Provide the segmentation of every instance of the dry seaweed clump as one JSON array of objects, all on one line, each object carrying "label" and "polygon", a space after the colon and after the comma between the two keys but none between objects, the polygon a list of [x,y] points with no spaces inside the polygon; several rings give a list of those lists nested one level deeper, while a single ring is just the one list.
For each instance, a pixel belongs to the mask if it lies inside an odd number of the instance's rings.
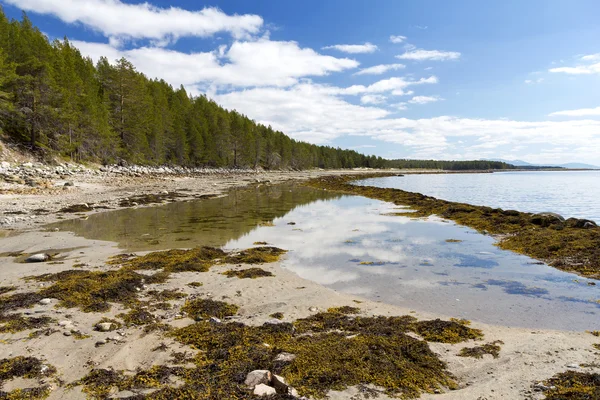
[{"label": "dry seaweed clump", "polygon": [[236,314],[238,310],[237,306],[232,304],[208,299],[193,299],[186,302],[186,304],[182,307],[182,311],[186,312],[190,318],[197,320],[204,318],[208,318],[212,317],[223,318],[227,316],[232,316]]},{"label": "dry seaweed clump", "polygon": [[110,310],[111,306],[109,303],[118,303],[129,306],[136,304],[137,300],[137,292],[142,288],[145,281],[149,277],[130,271],[122,269],[116,271],[96,272],[76,270],[69,270],[54,274],[49,274],[28,278],[39,281],[54,282],[49,286],[37,293],[41,297],[55,298],[60,300],[59,305],[67,308],[78,307],[85,312],[102,312]]},{"label": "dry seaweed clump", "polygon": [[483,355],[488,354],[493,356],[493,358],[498,358],[501,349],[500,344],[503,344],[503,342],[498,340],[493,342],[482,345],[469,348],[462,348],[458,355],[462,357],[472,357],[478,359],[482,359]]},{"label": "dry seaweed clump", "polygon": [[260,268],[255,267],[251,268],[239,270],[228,270],[222,274],[231,278],[236,277],[242,279],[254,279],[262,277],[271,277],[275,275],[269,271],[266,271]]},{"label": "dry seaweed clump", "polygon": [[[257,369],[265,369],[284,376],[287,383],[297,389],[300,395],[324,398],[330,390],[341,390],[354,385],[370,384],[383,388],[389,396],[412,398],[422,393],[457,387],[444,363],[430,350],[426,342],[412,337],[404,333],[415,319],[411,317],[382,317],[364,318],[357,322],[347,315],[334,313],[320,313],[321,319],[299,320],[294,323],[267,323],[261,326],[247,326],[238,322],[216,324],[204,321],[174,331],[169,334],[179,341],[200,350],[195,360],[196,367],[185,374],[185,384],[180,390],[194,390],[199,393],[214,393],[219,398],[251,399],[250,392],[243,385],[246,374]],[[282,362],[276,357],[282,353],[289,353],[296,356],[290,361]],[[318,327],[310,334],[299,326],[307,328],[313,326]],[[328,318],[334,318],[329,324],[323,321]]]},{"label": "dry seaweed clump", "polygon": [[229,254],[225,260],[225,263],[234,264],[255,264],[276,262],[282,254],[286,253],[286,251],[272,246],[261,246],[241,251],[236,254]]},{"label": "dry seaweed clump", "polygon": [[11,291],[13,291],[17,289],[17,287],[13,286],[1,286],[0,289],[0,295],[6,294],[7,293]]},{"label": "dry seaweed clump", "polygon": [[552,378],[545,382],[545,386],[553,387],[545,393],[547,400],[591,400],[600,398],[600,374],[596,373],[588,373],[571,371],[567,371],[556,375]]},{"label": "dry seaweed clump", "polygon": [[360,308],[356,307],[348,306],[344,306],[340,307],[330,308],[326,311],[329,313],[352,314],[356,314],[360,313]]},{"label": "dry seaweed clump", "polygon": [[284,318],[284,314],[281,312],[276,312],[274,313],[269,315],[270,317],[278,320],[282,320]]},{"label": "dry seaweed clump", "polygon": [[147,295],[156,301],[162,302],[181,299],[187,297],[188,295],[179,291],[178,289],[165,289],[161,291],[155,290],[151,290],[147,292]]},{"label": "dry seaweed clump", "polygon": [[[0,360],[0,387],[4,385],[6,381],[16,378],[33,379],[39,379],[52,376],[56,373],[56,368],[50,365],[44,363],[40,360],[34,357],[29,357],[19,356],[12,358],[7,358]],[[16,389],[9,392],[0,391],[0,398],[13,399],[43,399],[49,396],[51,390],[49,386],[36,387],[21,389]]]},{"label": "dry seaweed clump", "polygon": [[223,250],[212,247],[201,247],[188,250],[174,249],[166,251],[153,252],[127,261],[124,265],[125,269],[138,270],[152,270],[161,269],[166,272],[183,272],[187,271],[194,272],[206,272],[219,260],[225,257],[226,253]]},{"label": "dry seaweed clump", "polygon": [[25,317],[21,314],[6,314],[4,315],[0,315],[0,333],[15,333],[27,330],[36,329],[40,329],[46,327],[51,323],[56,321],[52,318],[47,316],[35,317]]},{"label": "dry seaweed clump", "polygon": [[484,336],[481,330],[468,327],[467,324],[462,321],[445,321],[438,319],[434,320],[426,321],[419,321],[414,324],[414,331],[428,341],[434,342],[451,343],[457,343],[471,339],[480,339]]},{"label": "dry seaweed clump", "polygon": [[[566,220],[554,213],[534,214],[488,207],[446,201],[416,193],[396,189],[354,185],[350,182],[365,178],[360,175],[349,175],[317,178],[310,181],[306,184],[312,187],[359,195],[410,207],[414,212],[413,217],[427,217],[433,215],[452,220],[462,225],[468,226],[482,232],[501,236],[499,247],[521,253],[543,261],[556,268],[591,278],[600,279],[600,228],[592,221],[570,218]],[[389,176],[388,173],[374,176]]]}]

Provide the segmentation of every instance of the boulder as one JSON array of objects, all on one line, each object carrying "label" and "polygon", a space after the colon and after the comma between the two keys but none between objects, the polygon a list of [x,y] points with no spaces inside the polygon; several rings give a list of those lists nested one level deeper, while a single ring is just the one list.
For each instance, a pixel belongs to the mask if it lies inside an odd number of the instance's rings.
[{"label": "boulder", "polygon": [[283,394],[289,394],[290,388],[285,381],[286,380],[282,377],[274,374],[272,376],[271,382],[271,386],[275,389],[276,393]]},{"label": "boulder", "polygon": [[588,229],[597,227],[597,224],[593,221],[585,219],[570,218],[565,221],[565,224],[569,227],[575,228]]},{"label": "boulder", "polygon": [[48,254],[44,253],[38,253],[40,254],[35,254],[28,257],[25,261],[26,262],[31,263],[40,262],[44,262],[50,259],[50,257]]},{"label": "boulder", "polygon": [[548,227],[551,225],[561,225],[566,221],[561,215],[554,213],[539,213],[533,215],[530,220],[531,223],[540,226],[544,227]]},{"label": "boulder", "polygon": [[108,332],[112,330],[113,330],[113,323],[109,322],[102,322],[104,323],[100,323],[96,324],[96,329],[99,331],[104,332]]},{"label": "boulder", "polygon": [[254,370],[248,374],[244,382],[245,385],[249,387],[254,387],[261,384],[266,384],[270,383],[272,377],[270,371],[266,370]]},{"label": "boulder", "polygon": [[289,363],[295,360],[297,355],[285,352],[282,352],[275,357],[274,361],[277,362],[285,363]]},{"label": "boulder", "polygon": [[265,384],[260,384],[256,386],[255,387],[253,393],[253,394],[261,397],[266,396],[271,396],[277,394],[276,389]]}]

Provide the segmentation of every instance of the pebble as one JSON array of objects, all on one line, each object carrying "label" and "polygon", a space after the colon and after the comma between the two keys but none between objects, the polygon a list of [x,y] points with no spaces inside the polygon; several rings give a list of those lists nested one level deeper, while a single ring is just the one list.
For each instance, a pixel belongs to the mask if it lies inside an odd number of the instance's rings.
[{"label": "pebble", "polygon": [[103,332],[107,332],[111,330],[113,324],[109,322],[105,322],[103,323],[99,323],[96,325],[96,329],[99,331]]},{"label": "pebble", "polygon": [[43,305],[49,305],[52,301],[53,300],[49,298],[45,298],[39,301],[39,303]]},{"label": "pebble", "polygon": [[69,331],[64,331],[63,334],[65,336],[70,336],[73,334]]},{"label": "pebble", "polygon": [[573,369],[578,369],[579,367],[579,365],[574,363],[570,364],[569,364],[565,367]]},{"label": "pebble", "polygon": [[222,322],[219,318],[213,317],[212,316],[209,320],[210,323],[219,324]]},{"label": "pebble", "polygon": [[107,341],[105,340],[100,340],[96,342],[95,345],[97,347],[103,346],[103,345],[107,344]]},{"label": "pebble", "polygon": [[272,377],[270,371],[266,370],[254,370],[247,374],[244,384],[249,387],[254,387],[260,384],[266,384],[270,382]]},{"label": "pebble", "polygon": [[58,321],[58,326],[64,327],[73,325],[73,322],[68,320]]},{"label": "pebble", "polygon": [[40,254],[35,254],[28,257],[25,261],[26,262],[32,263],[35,262],[42,262],[46,261],[51,257],[47,254],[43,253],[38,253]]},{"label": "pebble", "polygon": [[310,307],[309,310],[311,312],[317,312],[318,310],[318,308],[313,306],[314,307]]}]

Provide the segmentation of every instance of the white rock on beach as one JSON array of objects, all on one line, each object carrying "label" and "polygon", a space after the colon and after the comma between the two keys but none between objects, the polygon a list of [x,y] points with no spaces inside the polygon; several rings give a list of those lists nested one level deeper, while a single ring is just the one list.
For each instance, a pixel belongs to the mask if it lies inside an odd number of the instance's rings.
[{"label": "white rock on beach", "polygon": [[257,395],[258,396],[268,396],[275,395],[276,393],[276,389],[265,384],[258,384],[254,389],[253,394]]},{"label": "white rock on beach", "polygon": [[46,261],[51,257],[47,254],[43,253],[38,253],[40,254],[35,254],[28,257],[25,261],[28,262],[32,263],[35,262],[42,262]]},{"label": "white rock on beach", "polygon": [[271,380],[271,375],[270,371],[266,370],[255,370],[247,374],[244,384],[249,387],[254,387],[261,384],[268,384]]}]

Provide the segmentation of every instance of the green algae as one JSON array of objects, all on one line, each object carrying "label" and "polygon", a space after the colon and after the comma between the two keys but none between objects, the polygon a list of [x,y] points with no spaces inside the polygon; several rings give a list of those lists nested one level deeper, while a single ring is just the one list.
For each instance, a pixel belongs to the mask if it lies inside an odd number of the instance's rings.
[{"label": "green algae", "polygon": [[554,387],[545,392],[546,400],[588,400],[600,398],[600,374],[596,373],[590,373],[571,371],[567,371],[556,375],[544,383],[547,386]]},{"label": "green algae", "polygon": [[501,349],[500,344],[505,344],[500,340],[482,345],[469,348],[465,347],[457,354],[462,357],[470,357],[474,358],[479,359],[483,358],[483,355],[488,354],[493,356],[493,358],[498,358]]},{"label": "green algae", "polygon": [[[349,182],[364,178],[360,175],[348,175],[317,178],[305,183],[312,187],[359,195],[410,207],[414,212],[410,214],[415,217],[425,217],[436,215],[475,229],[480,232],[497,235],[499,239],[498,246],[503,249],[517,252],[543,261],[556,268],[581,275],[589,278],[600,279],[600,228],[590,224],[580,223],[585,220],[570,219],[565,221],[550,215],[540,215],[446,201],[416,193],[395,189],[353,185]],[[388,176],[391,174],[379,174],[378,176]]]},{"label": "green algae", "polygon": [[222,273],[230,278],[236,277],[242,279],[254,279],[262,277],[273,277],[274,275],[270,271],[266,271],[260,268],[255,267],[255,268],[244,269],[240,270],[229,270]]},{"label": "green algae", "polygon": [[227,316],[232,316],[236,314],[238,310],[237,306],[232,304],[208,299],[193,299],[186,302],[186,304],[182,307],[182,311],[186,312],[190,318],[195,319],[209,318],[212,317],[223,318]]}]

